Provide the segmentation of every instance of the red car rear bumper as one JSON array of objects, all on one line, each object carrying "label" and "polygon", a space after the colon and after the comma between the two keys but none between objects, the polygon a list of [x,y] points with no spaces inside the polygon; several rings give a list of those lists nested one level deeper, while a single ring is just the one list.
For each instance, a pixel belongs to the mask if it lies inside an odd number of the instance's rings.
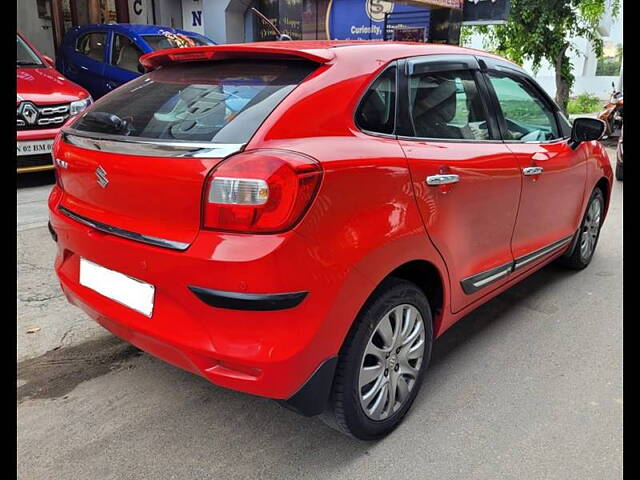
[{"label": "red car rear bumper", "polygon": [[[322,278],[314,272],[327,272],[327,266],[315,265],[306,240],[296,233],[251,236],[201,232],[186,251],[178,251],[152,246],[101,232],[64,215],[57,209],[61,196],[61,190],[55,186],[49,199],[51,229],[59,248],[54,266],[64,292],[70,302],[86,311],[93,319],[113,333],[143,350],[172,364],[205,377],[217,385],[275,399],[290,399],[329,361],[334,359],[358,307],[357,296],[344,294],[344,289],[354,288],[352,282],[329,275]],[[155,286],[154,314],[149,318],[80,284],[79,279],[80,257]],[[245,293],[266,294],[307,293],[281,309],[265,311],[218,307],[208,304],[192,290],[191,286],[238,294],[246,300]],[[368,282],[359,281],[362,290]]]}]

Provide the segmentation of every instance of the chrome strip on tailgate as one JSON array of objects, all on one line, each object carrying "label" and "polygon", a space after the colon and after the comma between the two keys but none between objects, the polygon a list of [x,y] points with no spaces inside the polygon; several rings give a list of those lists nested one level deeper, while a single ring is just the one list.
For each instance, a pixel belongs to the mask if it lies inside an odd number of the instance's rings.
[{"label": "chrome strip on tailgate", "polygon": [[80,215],[74,213],[64,207],[60,206],[58,208],[59,212],[72,219],[100,231],[136,241],[160,247],[176,250],[186,250],[190,244],[181,242],[154,237],[122,229],[89,219]]},{"label": "chrome strip on tailgate", "polygon": [[83,132],[71,128],[67,128],[63,130],[63,141],[81,148],[105,152],[145,156],[168,157],[213,158],[222,158],[242,150],[245,145],[241,143],[227,144],[208,142],[195,142],[171,141],[138,137],[128,137],[120,135],[104,134],[99,134],[91,132]]}]

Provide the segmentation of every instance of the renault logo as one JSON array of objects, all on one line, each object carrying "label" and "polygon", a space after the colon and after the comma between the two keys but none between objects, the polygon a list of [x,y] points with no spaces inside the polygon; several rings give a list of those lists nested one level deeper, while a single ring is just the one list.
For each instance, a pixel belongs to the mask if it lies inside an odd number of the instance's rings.
[{"label": "renault logo", "polygon": [[38,115],[38,111],[35,105],[30,102],[23,102],[20,107],[19,112],[22,117],[26,120],[28,124],[32,125],[36,122]]},{"label": "renault logo", "polygon": [[97,179],[98,184],[103,188],[104,188],[108,185],[109,181],[107,177],[107,173],[102,166],[98,166],[98,167],[95,172]]}]

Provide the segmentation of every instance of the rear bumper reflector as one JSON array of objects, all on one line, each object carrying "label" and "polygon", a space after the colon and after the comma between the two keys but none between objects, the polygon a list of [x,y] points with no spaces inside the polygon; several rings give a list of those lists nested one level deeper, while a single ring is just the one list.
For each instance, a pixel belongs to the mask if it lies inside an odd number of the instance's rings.
[{"label": "rear bumper reflector", "polygon": [[301,292],[274,294],[259,294],[243,293],[215,290],[194,286],[187,287],[201,300],[208,305],[220,308],[236,310],[265,311],[281,310],[295,307],[301,303],[309,292]]},{"label": "rear bumper reflector", "polygon": [[51,224],[51,222],[48,222],[48,229],[51,236],[54,241],[57,242],[57,235]]}]

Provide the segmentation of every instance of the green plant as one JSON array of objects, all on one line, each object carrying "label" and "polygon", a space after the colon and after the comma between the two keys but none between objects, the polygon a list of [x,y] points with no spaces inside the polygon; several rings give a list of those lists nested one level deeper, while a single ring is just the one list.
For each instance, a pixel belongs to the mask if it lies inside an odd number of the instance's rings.
[{"label": "green plant", "polygon": [[599,110],[601,106],[601,100],[596,96],[589,93],[583,93],[569,100],[567,108],[567,112],[570,114],[577,114],[590,113],[595,112]]},{"label": "green plant", "polygon": [[598,31],[598,24],[608,8],[613,18],[618,15],[621,0],[511,0],[509,18],[504,25],[466,27],[462,33],[462,38],[466,41],[472,31],[477,31],[486,35],[484,48],[509,58],[520,65],[525,60],[531,60],[535,71],[540,67],[543,59],[555,67],[556,93],[556,102],[566,112],[569,95],[575,79],[572,70],[573,66],[567,53],[569,49],[576,49],[570,42],[571,37],[581,37],[590,40],[596,54],[601,57],[603,50],[603,42]]}]

